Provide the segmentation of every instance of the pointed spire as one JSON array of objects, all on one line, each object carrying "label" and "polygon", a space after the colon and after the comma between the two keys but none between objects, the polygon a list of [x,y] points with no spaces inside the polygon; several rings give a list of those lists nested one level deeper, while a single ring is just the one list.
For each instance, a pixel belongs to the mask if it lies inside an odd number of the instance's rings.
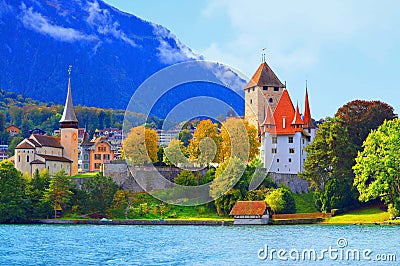
[{"label": "pointed spire", "polygon": [[292,122],[292,126],[294,126],[295,130],[296,131],[300,131],[302,130],[302,126],[304,123],[302,119],[301,120],[301,115],[299,109],[298,104],[297,104],[294,118]]},{"label": "pointed spire", "polygon": [[72,99],[71,86],[71,77],[70,79],[71,74],[72,66],[69,66],[68,73],[68,89],[67,96],[66,100],[62,117],[60,121],[61,126],[63,127],[63,125],[69,127],[77,127],[78,121],[75,113]]},{"label": "pointed spire", "polygon": [[307,81],[306,84],[306,91],[305,102],[304,119],[304,128],[308,128],[307,129],[311,128],[315,128],[315,126],[312,120],[311,115],[309,103],[308,94]]},{"label": "pointed spire", "polygon": [[269,131],[274,125],[275,127],[274,119],[273,117],[271,108],[269,104],[268,104],[265,109],[265,118],[263,123],[262,124],[261,128],[263,131],[264,132]]}]

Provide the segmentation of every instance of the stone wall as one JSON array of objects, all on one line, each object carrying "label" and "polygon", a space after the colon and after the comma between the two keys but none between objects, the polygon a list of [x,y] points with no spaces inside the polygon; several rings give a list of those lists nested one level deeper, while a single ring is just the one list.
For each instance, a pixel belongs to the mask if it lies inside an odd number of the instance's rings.
[{"label": "stone wall", "polygon": [[[159,177],[155,176],[154,172],[154,168],[150,166],[137,167],[131,172],[125,162],[121,162],[117,163],[109,163],[104,165],[104,175],[112,177],[115,182],[117,183],[120,188],[134,192],[140,192],[154,190],[158,190],[172,187],[174,180],[179,174],[183,169],[175,167],[156,167]],[[196,173],[200,173],[203,177],[206,172],[207,172],[207,168],[202,169],[196,168],[191,169],[187,169]],[[141,187],[136,180],[139,180],[144,187]]]},{"label": "stone wall", "polygon": [[289,187],[292,192],[301,194],[302,193],[307,193],[309,189],[310,183],[306,180],[299,177],[295,174],[285,174],[273,173],[269,173],[272,180],[279,185],[283,184]]}]

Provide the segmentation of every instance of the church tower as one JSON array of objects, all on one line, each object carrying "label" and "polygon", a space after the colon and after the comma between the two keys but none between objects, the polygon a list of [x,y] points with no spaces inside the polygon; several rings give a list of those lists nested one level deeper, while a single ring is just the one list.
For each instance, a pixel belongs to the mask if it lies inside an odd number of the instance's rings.
[{"label": "church tower", "polygon": [[260,65],[248,84],[244,87],[245,93],[245,119],[249,121],[249,123],[253,125],[260,130],[261,124],[265,119],[266,115],[265,111],[269,109],[267,107],[269,103],[272,113],[273,113],[286,86],[282,84],[276,75],[265,61],[260,64]]},{"label": "church tower", "polygon": [[64,156],[72,161],[70,176],[76,176],[78,172],[78,120],[77,120],[73,105],[71,89],[71,80],[70,76],[72,67],[70,65],[68,72],[68,89],[66,101],[62,117],[60,121],[61,141],[60,139],[61,144],[64,148]]}]

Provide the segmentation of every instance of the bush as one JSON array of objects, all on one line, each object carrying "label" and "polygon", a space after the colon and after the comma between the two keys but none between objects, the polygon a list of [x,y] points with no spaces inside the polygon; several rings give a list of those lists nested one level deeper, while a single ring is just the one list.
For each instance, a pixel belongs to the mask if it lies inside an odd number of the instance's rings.
[{"label": "bush", "polygon": [[186,186],[197,186],[197,180],[195,176],[191,171],[187,170],[183,170],[174,180],[174,183],[179,185]]},{"label": "bush", "polygon": [[268,206],[270,206],[273,212],[277,214],[286,213],[294,213],[296,212],[296,208],[294,199],[292,193],[286,188],[281,188],[275,189],[268,193],[265,200]]}]

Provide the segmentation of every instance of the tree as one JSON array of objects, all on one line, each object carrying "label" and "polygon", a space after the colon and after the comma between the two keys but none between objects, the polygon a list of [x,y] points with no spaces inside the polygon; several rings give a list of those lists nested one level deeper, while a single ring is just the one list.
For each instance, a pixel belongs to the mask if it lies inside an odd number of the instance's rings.
[{"label": "tree", "polygon": [[216,199],[215,201],[215,205],[218,215],[228,215],[231,210],[236,203],[238,201],[242,199],[241,194],[241,192],[237,189],[229,189],[223,196]]},{"label": "tree", "polygon": [[126,139],[124,140],[123,145],[124,156],[134,165],[139,165],[146,164],[159,161],[157,156],[158,148],[158,143],[159,137],[156,131],[152,129],[141,126],[137,126],[139,127],[132,128]]},{"label": "tree", "polygon": [[111,177],[106,177],[101,173],[97,173],[94,177],[90,178],[83,184],[82,189],[86,191],[87,195],[87,205],[89,210],[101,213],[101,214],[105,214],[107,209],[112,205],[114,196],[118,189],[118,187]]},{"label": "tree", "polygon": [[234,119],[227,119],[227,121],[222,123],[221,137],[222,139],[221,154],[222,160],[227,160],[229,157],[234,156],[241,158],[241,159],[249,162],[256,158],[259,153],[259,148],[261,144],[257,139],[257,130],[254,126],[249,124],[247,120],[232,118]]},{"label": "tree", "polygon": [[191,138],[192,140],[192,135],[189,129],[183,129],[183,130],[179,132],[178,137],[178,139],[182,142],[185,147],[187,147],[189,145]]},{"label": "tree", "polygon": [[[304,171],[299,175],[311,182],[311,187],[316,190],[317,200],[317,205],[324,211],[330,211],[331,208],[340,208],[345,207],[348,202],[354,202],[354,200],[349,200],[348,198],[356,199],[352,185],[353,179],[352,166],[354,161],[353,156],[355,147],[348,138],[347,129],[341,126],[338,119],[327,118],[320,126],[312,143],[305,148],[307,154],[307,158],[304,164]],[[332,179],[337,179],[339,182],[331,182],[331,184],[345,184],[347,189],[342,190],[335,186],[326,186],[327,182]],[[330,198],[341,194],[344,196],[343,201],[335,201],[337,205],[326,204],[330,202]],[[328,197],[322,197],[323,194],[328,195]],[[329,189],[329,194],[325,191]]]},{"label": "tree", "polygon": [[31,207],[30,214],[31,218],[44,218],[50,216],[52,212],[52,207],[49,203],[45,198],[45,191],[49,188],[50,182],[50,176],[46,169],[41,172],[39,172],[37,168],[30,182],[30,193]]},{"label": "tree", "polygon": [[271,207],[272,211],[277,214],[284,213],[295,213],[296,211],[296,207],[294,199],[292,194],[289,189],[281,187],[273,190],[269,193],[268,193],[265,200],[268,206]]},{"label": "tree", "polygon": [[15,148],[23,139],[24,138],[20,136],[16,136],[14,137],[13,137],[9,145],[8,150],[9,155],[12,156],[15,154]]},{"label": "tree", "polygon": [[165,164],[170,165],[174,165],[178,166],[178,164],[183,163],[188,163],[188,158],[185,157],[186,150],[185,147],[181,141],[177,139],[172,139],[164,150],[164,156],[163,160]]},{"label": "tree", "polygon": [[26,189],[27,181],[23,179],[21,172],[15,169],[13,165],[10,161],[5,160],[5,161],[0,162],[0,223],[13,223],[25,221],[27,218],[27,210],[29,207],[29,200],[25,193]]},{"label": "tree", "polygon": [[[362,144],[367,137],[371,130],[377,129],[385,120],[391,120],[397,117],[394,113],[393,107],[383,102],[379,101],[373,101],[355,100],[350,102],[339,108],[335,116],[340,118],[339,122],[341,126],[346,127],[351,142],[356,145],[356,150],[361,150]],[[354,154],[354,158],[355,156],[358,154]]]},{"label": "tree", "polygon": [[221,145],[222,140],[218,132],[218,126],[210,121],[212,120],[203,120],[198,124],[188,147],[188,151],[190,155],[190,160],[197,161],[202,164],[206,163],[217,162],[221,161],[220,155]]},{"label": "tree", "polygon": [[197,180],[195,176],[191,171],[187,170],[182,170],[179,175],[174,179],[174,183],[179,185],[186,186],[196,186],[198,185]]},{"label": "tree", "polygon": [[232,157],[227,161],[221,163],[217,169],[215,174],[215,178],[210,185],[210,196],[215,199],[217,199],[225,193],[235,186],[235,185],[239,180],[243,174],[245,170],[245,163],[240,160],[240,159],[236,157]]},{"label": "tree", "polygon": [[376,130],[370,133],[363,145],[364,150],[358,153],[355,166],[353,167],[355,175],[354,184],[360,194],[359,199],[364,202],[379,198],[393,210],[394,215],[398,215],[400,208],[400,133],[400,119],[394,119],[396,120],[386,121]]},{"label": "tree", "polygon": [[72,194],[71,189],[72,184],[70,179],[64,170],[61,170],[53,175],[50,181],[49,188],[46,190],[44,195],[46,200],[53,206],[56,218],[56,210],[66,210],[67,206],[71,199]]}]

